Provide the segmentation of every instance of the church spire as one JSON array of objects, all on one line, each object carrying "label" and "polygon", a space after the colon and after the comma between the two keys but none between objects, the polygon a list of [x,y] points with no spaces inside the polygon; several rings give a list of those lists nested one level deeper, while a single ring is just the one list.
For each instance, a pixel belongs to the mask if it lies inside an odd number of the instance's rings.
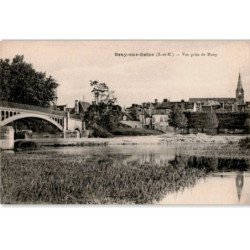
[{"label": "church spire", "polygon": [[237,86],[237,90],[239,90],[243,89],[241,78],[241,75],[239,71],[238,81]]}]

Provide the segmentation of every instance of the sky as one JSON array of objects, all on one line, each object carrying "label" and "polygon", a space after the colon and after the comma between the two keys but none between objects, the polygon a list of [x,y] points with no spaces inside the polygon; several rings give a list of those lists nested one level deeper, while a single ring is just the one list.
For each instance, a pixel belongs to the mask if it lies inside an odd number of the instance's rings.
[{"label": "sky", "polygon": [[[110,90],[114,90],[119,105],[128,107],[133,103],[140,103],[156,100],[161,101],[166,98],[172,101],[187,100],[192,97],[235,97],[235,90],[237,85],[238,75],[240,70],[243,87],[245,91],[245,100],[250,101],[250,41],[168,41],[164,40],[154,41],[87,41],[0,41],[0,58],[13,58],[16,54],[24,55],[25,61],[32,64],[37,71],[42,71],[54,78],[60,85],[57,90],[58,104],[66,104],[72,108],[75,100],[83,100],[91,102],[93,98],[91,93],[90,80],[97,80],[105,83],[109,86]],[[138,56],[131,56],[130,53],[138,53]],[[139,53],[144,53],[143,57]]]}]

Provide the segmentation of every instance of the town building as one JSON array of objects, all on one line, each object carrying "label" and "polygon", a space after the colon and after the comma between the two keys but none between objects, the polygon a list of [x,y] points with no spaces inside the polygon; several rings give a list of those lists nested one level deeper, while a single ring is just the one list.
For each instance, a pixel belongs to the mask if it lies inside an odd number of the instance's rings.
[{"label": "town building", "polygon": [[143,128],[150,129],[154,129],[164,131],[168,131],[172,129],[169,125],[169,116],[172,111],[176,109],[187,112],[239,112],[250,111],[250,102],[244,102],[244,91],[243,87],[240,73],[239,73],[236,91],[235,92],[235,97],[226,97],[221,98],[219,97],[197,98],[191,98],[187,101],[182,100],[180,101],[169,101],[168,99],[164,99],[160,103],[156,98],[154,102],[145,102],[141,104],[132,104],[132,106],[126,109],[124,113],[124,120],[136,121],[140,121]]},{"label": "town building", "polygon": [[75,100],[75,104],[73,108],[70,110],[70,114],[79,115],[84,114],[88,109],[90,105],[90,103],[88,102],[77,100]]},{"label": "town building", "polygon": [[216,98],[212,97],[208,98],[190,98],[189,101],[190,103],[194,103],[194,111],[216,112],[244,112],[246,108],[246,105],[244,101],[244,91],[243,87],[240,73],[239,73],[236,91],[235,94],[235,98],[230,97],[228,98]]}]

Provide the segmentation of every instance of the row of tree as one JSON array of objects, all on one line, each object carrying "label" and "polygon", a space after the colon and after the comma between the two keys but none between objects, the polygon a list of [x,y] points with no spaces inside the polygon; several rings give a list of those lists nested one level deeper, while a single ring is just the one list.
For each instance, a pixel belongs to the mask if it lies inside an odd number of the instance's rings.
[{"label": "row of tree", "polygon": [[174,108],[171,112],[169,116],[169,125],[175,128],[180,130],[182,133],[188,129],[195,129],[203,131],[207,131],[213,133],[222,129],[234,129],[245,130],[245,132],[249,133],[250,127],[250,118],[248,113],[240,113],[236,112],[226,113],[204,112],[184,112],[180,109]]}]

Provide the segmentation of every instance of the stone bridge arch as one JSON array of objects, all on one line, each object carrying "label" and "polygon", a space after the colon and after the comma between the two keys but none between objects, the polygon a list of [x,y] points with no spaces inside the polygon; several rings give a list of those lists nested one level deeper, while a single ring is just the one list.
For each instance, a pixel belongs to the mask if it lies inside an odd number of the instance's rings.
[{"label": "stone bridge arch", "polygon": [[51,123],[57,127],[60,131],[64,131],[64,129],[62,125],[61,125],[57,122],[48,116],[41,114],[36,114],[32,113],[30,114],[20,113],[22,114],[18,114],[11,116],[0,122],[0,126],[4,126],[12,122],[20,119],[29,118],[37,118],[45,120]]}]

